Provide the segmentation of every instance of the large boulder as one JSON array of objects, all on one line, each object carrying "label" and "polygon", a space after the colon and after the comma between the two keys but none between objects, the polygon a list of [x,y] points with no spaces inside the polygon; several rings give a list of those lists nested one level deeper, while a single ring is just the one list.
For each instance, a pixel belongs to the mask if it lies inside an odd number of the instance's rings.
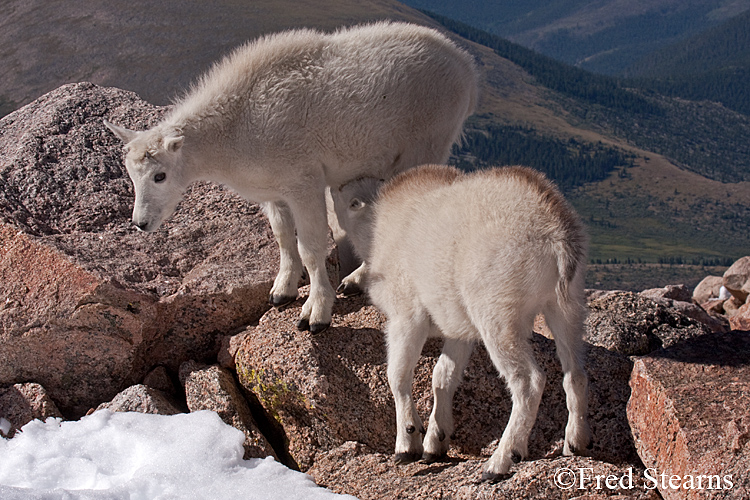
[{"label": "large boulder", "polygon": [[258,319],[267,308],[267,298],[278,264],[278,251],[269,227],[259,208],[216,185],[194,184],[177,211],[155,234],[137,233],[129,223],[134,191],[122,163],[122,144],[101,124],[104,118],[133,129],[144,129],[158,121],[166,109],[146,104],[133,93],[84,83],[64,86],[0,120],[0,360],[0,387],[31,380],[42,384],[64,414],[75,417],[141,380],[154,367],[161,364],[175,374],[183,360],[214,360],[220,344],[220,336]]},{"label": "large boulder", "polygon": [[750,295],[750,256],[746,256],[741,258],[734,262],[732,266],[723,274],[723,285],[737,300],[739,304],[744,304],[747,300],[748,295]]},{"label": "large boulder", "polygon": [[707,276],[697,285],[693,291],[692,298],[695,303],[699,304],[703,304],[712,299],[718,299],[720,294],[720,290],[723,285],[723,276]]},{"label": "large boulder", "polygon": [[[655,352],[636,360],[631,380],[632,394],[626,410],[639,454],[645,464],[659,475],[664,474],[668,481],[659,481],[659,490],[666,500],[691,498],[750,498],[750,412],[750,334],[742,331],[702,336]],[[673,476],[680,478],[669,483]]]},{"label": "large boulder", "polygon": [[[235,357],[238,378],[246,389],[255,393],[268,413],[284,427],[290,452],[302,470],[307,470],[330,451],[348,441],[362,443],[377,453],[391,454],[395,441],[395,410],[386,375],[386,348],[383,336],[384,316],[360,297],[339,300],[334,304],[332,327],[318,335],[298,332],[294,324],[302,302],[298,301],[285,310],[269,310],[256,326],[244,333]],[[454,408],[456,427],[452,448],[454,452],[485,458],[494,451],[509,416],[511,407],[510,395],[483,347],[477,346],[455,397]],[[614,463],[638,462],[625,416],[625,407],[629,394],[628,382],[632,366],[630,359],[591,345],[586,356],[590,380],[590,420],[594,435],[593,458]],[[532,460],[561,453],[567,413],[560,366],[555,353],[554,341],[534,333],[532,343],[538,361],[548,377],[538,417],[530,437],[530,453]],[[442,341],[435,339],[427,342],[415,371],[414,396],[417,407],[425,423],[429,415],[432,400],[431,385],[432,370],[440,352]]]}]

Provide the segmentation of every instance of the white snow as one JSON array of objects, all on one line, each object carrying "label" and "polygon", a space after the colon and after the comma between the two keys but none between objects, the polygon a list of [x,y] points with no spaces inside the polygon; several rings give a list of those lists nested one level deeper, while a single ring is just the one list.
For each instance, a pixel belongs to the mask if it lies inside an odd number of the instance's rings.
[{"label": "white snow", "polygon": [[44,422],[37,420],[30,422],[12,439],[0,438],[0,497],[4,500],[82,500],[231,499],[280,499],[343,500],[355,497],[335,494],[314,484],[309,476],[289,469],[271,458],[242,460],[244,434],[221,421],[216,413],[207,411],[167,416],[136,413],[116,413],[103,409],[78,421],[64,422],[53,417]]}]

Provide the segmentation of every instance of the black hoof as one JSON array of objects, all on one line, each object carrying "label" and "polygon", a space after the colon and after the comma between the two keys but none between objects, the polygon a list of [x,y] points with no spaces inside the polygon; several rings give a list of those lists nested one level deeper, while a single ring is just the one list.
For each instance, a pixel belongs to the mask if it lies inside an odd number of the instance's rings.
[{"label": "black hoof", "polygon": [[345,297],[351,297],[363,294],[363,291],[358,285],[351,283],[342,283],[338,287],[336,291],[337,293],[341,294]]},{"label": "black hoof", "polygon": [[406,452],[404,453],[399,453],[395,455],[394,459],[395,465],[403,465],[415,462],[421,458],[420,454],[414,453],[410,453]]},{"label": "black hoof", "polygon": [[498,483],[497,482],[509,479],[513,475],[509,473],[502,474],[487,472],[483,472],[481,476],[480,482]]},{"label": "black hoof", "polygon": [[320,323],[316,323],[309,326],[309,331],[310,329],[311,334],[317,334],[322,332],[326,330],[330,325],[330,323],[324,324]]},{"label": "black hoof", "polygon": [[422,456],[421,462],[427,464],[431,464],[439,462],[444,462],[447,457],[447,453],[435,454],[425,452]]},{"label": "black hoof", "polygon": [[586,451],[582,450],[577,447],[573,445],[570,445],[569,448],[570,452],[575,455],[581,455],[585,456],[587,453],[593,449],[593,440],[586,445],[585,449]]},{"label": "black hoof", "polygon": [[309,331],[313,334],[317,334],[322,332],[326,330],[330,325],[330,323],[317,323],[310,325],[309,320],[304,318],[302,318],[298,321],[297,328],[300,331]]},{"label": "black hoof", "polygon": [[279,296],[269,295],[269,303],[275,307],[280,307],[288,304],[296,300],[296,297],[290,296]]},{"label": "black hoof", "polygon": [[517,464],[518,463],[522,461],[522,457],[521,454],[515,451],[513,451],[511,455],[511,458],[512,462]]}]

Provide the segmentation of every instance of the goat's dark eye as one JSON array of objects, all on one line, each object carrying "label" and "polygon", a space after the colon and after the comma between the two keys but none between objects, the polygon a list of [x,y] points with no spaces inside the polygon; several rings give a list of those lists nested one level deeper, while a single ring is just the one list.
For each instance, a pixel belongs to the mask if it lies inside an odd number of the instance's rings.
[{"label": "goat's dark eye", "polygon": [[163,182],[166,178],[166,174],[164,173],[157,173],[154,177],[154,181],[157,183]]}]

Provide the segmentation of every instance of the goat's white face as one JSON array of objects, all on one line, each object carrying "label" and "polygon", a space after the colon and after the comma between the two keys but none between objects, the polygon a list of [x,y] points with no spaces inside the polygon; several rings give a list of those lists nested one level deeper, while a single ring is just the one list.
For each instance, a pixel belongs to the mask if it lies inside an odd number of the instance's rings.
[{"label": "goat's white face", "polygon": [[374,219],[374,210],[378,192],[384,181],[380,179],[367,177],[354,180],[336,189],[331,189],[331,195],[334,203],[334,207],[339,224],[346,232],[361,257],[363,257],[369,253],[371,236]]},{"label": "goat's white face", "polygon": [[139,230],[148,232],[155,231],[167,217],[173,213],[187,186],[188,182],[184,174],[182,158],[182,146],[184,137],[176,133],[166,135],[160,131],[153,129],[143,132],[132,131],[109,123],[105,121],[105,125],[117,135],[125,144],[125,166],[135,188],[135,200],[132,221]]},{"label": "goat's white face", "polygon": [[377,196],[378,190],[384,181],[374,178],[366,177],[351,181],[337,189],[332,189],[331,193],[334,203],[334,207],[340,224],[344,230],[349,231],[355,226],[363,222],[362,218],[368,220],[372,215],[372,209]]}]

